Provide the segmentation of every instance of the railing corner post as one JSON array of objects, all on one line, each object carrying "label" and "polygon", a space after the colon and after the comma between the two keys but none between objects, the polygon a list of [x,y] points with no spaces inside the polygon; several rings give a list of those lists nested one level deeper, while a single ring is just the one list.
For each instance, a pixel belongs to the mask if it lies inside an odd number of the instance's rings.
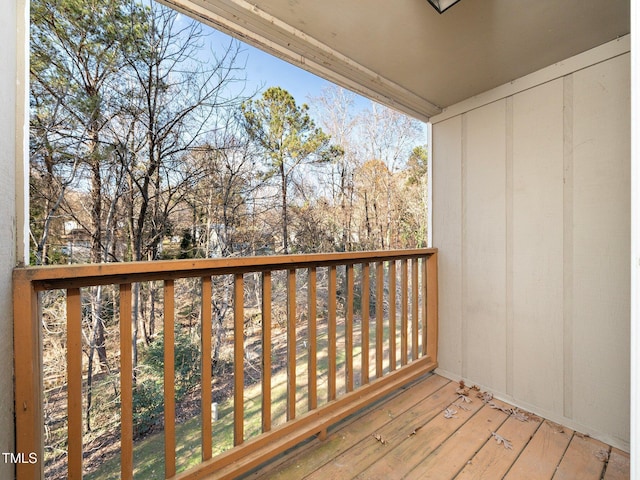
[{"label": "railing corner post", "polygon": [[44,450],[42,394],[42,341],[38,295],[29,279],[20,272],[14,272],[13,292],[14,364],[15,412],[16,431],[15,452],[22,455],[29,460],[37,455],[37,462],[20,462],[16,464],[16,478],[20,480],[44,478]]},{"label": "railing corner post", "polygon": [[427,346],[427,354],[431,357],[433,362],[437,363],[438,337],[438,259],[437,252],[433,252],[427,259]]}]

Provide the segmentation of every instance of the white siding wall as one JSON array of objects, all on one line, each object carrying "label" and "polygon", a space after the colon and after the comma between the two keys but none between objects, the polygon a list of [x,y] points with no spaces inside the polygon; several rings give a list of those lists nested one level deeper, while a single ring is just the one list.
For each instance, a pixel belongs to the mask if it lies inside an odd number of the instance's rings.
[{"label": "white siding wall", "polygon": [[629,54],[622,54],[553,78],[502,97],[493,92],[486,103],[472,101],[468,109],[457,105],[456,113],[433,118],[433,240],[440,253],[440,373],[479,385],[523,407],[628,450],[629,437],[629,392],[630,118]]},{"label": "white siding wall", "polygon": [[[0,76],[0,172],[0,242],[0,366],[0,442],[0,453],[14,452],[14,423],[13,374],[12,370],[13,356],[12,278],[12,270],[16,263],[16,145],[16,115],[17,23],[17,2],[13,0],[3,0],[0,4]],[[0,458],[0,479],[10,479],[14,477],[14,466]]]}]

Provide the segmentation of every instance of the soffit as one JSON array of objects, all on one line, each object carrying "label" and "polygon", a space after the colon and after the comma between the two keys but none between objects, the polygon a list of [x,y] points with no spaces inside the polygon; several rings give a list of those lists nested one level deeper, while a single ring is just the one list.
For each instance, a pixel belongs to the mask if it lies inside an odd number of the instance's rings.
[{"label": "soffit", "polygon": [[337,83],[424,119],[444,108],[629,33],[629,0],[610,0],[606,2],[590,0],[464,0],[439,15],[426,0],[255,0],[250,3],[243,0],[165,0],[190,14],[272,53]]}]

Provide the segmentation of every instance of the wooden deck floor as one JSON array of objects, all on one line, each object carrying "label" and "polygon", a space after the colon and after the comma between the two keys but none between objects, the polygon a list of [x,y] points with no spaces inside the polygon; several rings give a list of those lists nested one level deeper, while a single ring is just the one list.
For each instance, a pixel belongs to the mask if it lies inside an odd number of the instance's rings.
[{"label": "wooden deck floor", "polygon": [[[545,479],[616,480],[629,478],[629,457],[626,453],[560,425],[532,416],[525,418],[510,406],[499,401],[479,398],[475,390],[470,391],[464,401],[457,392],[459,385],[437,375],[431,375],[340,424],[330,431],[325,440],[314,439],[244,477],[251,479],[315,479],[319,480],[374,479],[502,479]],[[446,416],[445,409],[451,409]]]}]

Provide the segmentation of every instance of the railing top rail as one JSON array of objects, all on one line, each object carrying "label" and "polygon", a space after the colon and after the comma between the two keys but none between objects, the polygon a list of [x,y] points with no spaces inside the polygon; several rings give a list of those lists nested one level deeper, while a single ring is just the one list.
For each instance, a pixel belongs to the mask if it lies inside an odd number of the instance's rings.
[{"label": "railing top rail", "polygon": [[90,264],[81,264],[14,268],[14,281],[29,281],[36,290],[44,290],[82,287],[100,285],[132,283],[134,282],[228,274],[327,266],[335,265],[407,259],[431,255],[438,252],[436,248],[399,250],[346,252],[332,253],[243,257],[232,257],[209,259],[196,259]]}]

